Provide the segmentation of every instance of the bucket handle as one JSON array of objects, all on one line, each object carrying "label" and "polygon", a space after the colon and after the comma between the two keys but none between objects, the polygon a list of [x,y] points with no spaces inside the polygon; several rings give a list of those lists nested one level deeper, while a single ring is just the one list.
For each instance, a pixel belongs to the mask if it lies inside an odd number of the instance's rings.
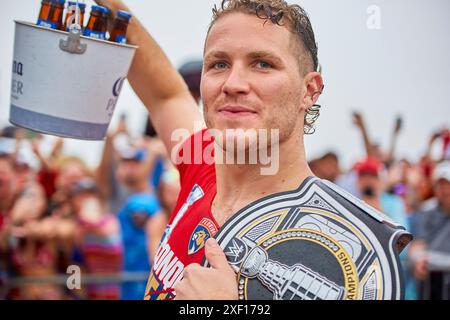
[{"label": "bucket handle", "polygon": [[60,43],[59,45],[60,49],[67,52],[75,54],[82,54],[85,52],[87,48],[87,44],[84,44],[80,43],[81,29],[82,28],[77,28],[72,25],[70,29],[68,37],[66,40],[62,39],[61,38]]}]

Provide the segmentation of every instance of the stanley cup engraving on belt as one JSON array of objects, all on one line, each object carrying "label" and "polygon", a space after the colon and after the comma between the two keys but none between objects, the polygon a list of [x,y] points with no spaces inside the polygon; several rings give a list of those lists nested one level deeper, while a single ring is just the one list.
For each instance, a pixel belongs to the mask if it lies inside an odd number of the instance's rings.
[{"label": "stanley cup engraving on belt", "polygon": [[267,288],[274,293],[274,300],[292,300],[296,299],[307,300],[341,300],[345,293],[345,289],[337,285],[333,282],[306,267],[301,264],[296,264],[290,267],[288,267],[278,262],[270,260],[266,252],[261,247],[255,247],[250,253],[244,262],[241,269],[241,275],[251,278],[257,277]]}]

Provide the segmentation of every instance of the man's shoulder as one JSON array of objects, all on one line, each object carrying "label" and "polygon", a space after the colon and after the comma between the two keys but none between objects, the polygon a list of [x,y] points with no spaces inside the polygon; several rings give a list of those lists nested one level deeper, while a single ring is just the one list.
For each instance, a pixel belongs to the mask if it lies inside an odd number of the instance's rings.
[{"label": "man's shoulder", "polygon": [[433,210],[438,206],[438,201],[436,197],[433,197],[422,202],[419,207],[417,211],[417,212],[421,212]]},{"label": "man's shoulder", "polygon": [[156,196],[153,192],[145,192],[141,193],[131,194],[128,198],[126,204],[125,209],[129,211],[151,211],[155,210],[154,208],[159,206],[159,204],[158,200]]},{"label": "man's shoulder", "polygon": [[207,129],[204,129],[193,134],[187,139],[183,143],[178,150],[175,162],[178,171],[179,171],[181,183],[183,185],[185,180],[201,174],[207,171],[211,171],[214,167],[215,164],[214,159],[214,142],[213,138]]},{"label": "man's shoulder", "polygon": [[422,218],[422,221],[430,220],[439,221],[436,219],[440,218],[444,218],[445,214],[440,207],[438,202],[434,203],[434,204],[424,208],[424,209],[419,212],[419,214]]},{"label": "man's shoulder", "polygon": [[139,193],[130,194],[127,201],[131,202],[146,202],[153,201],[157,199],[156,194],[153,192],[143,192]]}]

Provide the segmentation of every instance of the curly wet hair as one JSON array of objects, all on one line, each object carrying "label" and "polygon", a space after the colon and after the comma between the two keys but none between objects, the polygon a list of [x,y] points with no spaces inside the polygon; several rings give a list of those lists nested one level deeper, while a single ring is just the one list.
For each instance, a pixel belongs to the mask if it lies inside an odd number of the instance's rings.
[{"label": "curly wet hair", "polygon": [[[254,14],[260,18],[281,26],[286,25],[295,36],[298,42],[301,53],[299,56],[301,71],[304,75],[309,72],[315,71],[319,71],[318,53],[318,49],[313,30],[309,17],[305,10],[301,6],[294,4],[290,5],[285,0],[223,0],[220,6],[215,5],[213,9],[213,17],[208,32],[217,20],[224,15],[233,12],[242,12]],[[311,134],[315,132],[315,123],[319,116],[321,106],[317,104],[306,110],[304,129],[304,134]]]}]

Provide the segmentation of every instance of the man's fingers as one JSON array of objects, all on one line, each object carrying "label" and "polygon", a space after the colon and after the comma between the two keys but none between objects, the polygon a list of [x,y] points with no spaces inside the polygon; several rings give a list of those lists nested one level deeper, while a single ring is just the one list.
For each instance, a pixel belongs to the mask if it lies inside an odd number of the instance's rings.
[{"label": "man's fingers", "polygon": [[215,269],[230,269],[232,270],[222,249],[214,238],[209,238],[206,243],[205,248],[205,252],[206,258],[210,265]]},{"label": "man's fingers", "polygon": [[428,274],[428,269],[427,260],[422,258],[422,259],[417,262],[415,266],[414,273],[415,277],[420,280],[424,280],[427,278]]},{"label": "man's fingers", "polygon": [[186,266],[183,272],[183,279],[187,279],[191,277],[200,266],[198,263],[193,263],[187,266]]},{"label": "man's fingers", "polygon": [[184,300],[186,284],[186,280],[182,279],[175,285],[174,290],[175,297],[174,300]]}]

